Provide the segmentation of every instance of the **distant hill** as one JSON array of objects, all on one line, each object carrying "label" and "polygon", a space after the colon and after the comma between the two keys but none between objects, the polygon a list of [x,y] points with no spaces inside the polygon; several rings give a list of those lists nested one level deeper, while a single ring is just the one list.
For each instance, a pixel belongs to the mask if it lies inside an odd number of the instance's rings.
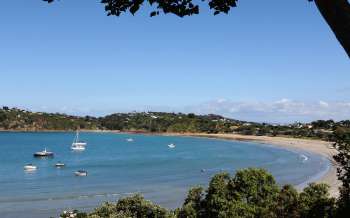
[{"label": "distant hill", "polygon": [[117,113],[98,118],[89,116],[82,117],[56,113],[35,112],[14,108],[3,107],[0,111],[0,130],[7,130],[31,131],[52,130],[72,131],[78,128],[88,130],[109,130],[132,131],[155,132],[208,132],[212,133],[219,132],[232,132],[231,126],[241,125],[243,122],[212,114],[208,115],[202,115],[175,113],[154,112],[126,113]]},{"label": "distant hill", "polygon": [[101,129],[101,127],[99,124],[98,119],[89,116],[85,117],[72,116],[70,115],[55,113],[33,112],[20,109],[14,108],[3,107],[0,111],[0,129],[5,130],[35,131],[48,130],[74,130],[78,128],[94,130]]},{"label": "distant hill", "polygon": [[0,109],[0,130],[17,131],[73,131],[79,128],[85,130],[114,130],[125,131],[166,133],[164,132],[183,133],[236,133],[248,135],[259,135],[278,136],[276,135],[305,138],[329,139],[333,131],[350,131],[350,121],[348,120],[337,122],[330,120],[321,120],[308,123],[296,123],[288,125],[282,125],[241,121],[213,114],[205,115],[196,115],[192,113],[187,114],[181,113],[149,112],[117,113],[101,117],[84,116],[86,117],[68,115],[57,113],[33,112],[16,108],[10,108],[5,106]]},{"label": "distant hill", "polygon": [[149,132],[206,132],[210,133],[225,132],[231,132],[233,131],[232,127],[243,124],[243,122],[236,120],[223,117],[219,115],[215,115],[211,114],[207,115],[201,115],[177,113],[151,112],[142,112],[140,113],[118,113],[99,118],[101,125],[102,126],[107,129],[134,131],[139,131],[141,130]]}]

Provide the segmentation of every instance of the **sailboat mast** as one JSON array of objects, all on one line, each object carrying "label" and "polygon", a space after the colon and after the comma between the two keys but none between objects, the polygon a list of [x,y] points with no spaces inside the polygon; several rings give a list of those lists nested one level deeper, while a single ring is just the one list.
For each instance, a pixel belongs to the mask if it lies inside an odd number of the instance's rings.
[{"label": "sailboat mast", "polygon": [[77,130],[76,137],[76,141],[78,144],[79,140],[79,130]]}]

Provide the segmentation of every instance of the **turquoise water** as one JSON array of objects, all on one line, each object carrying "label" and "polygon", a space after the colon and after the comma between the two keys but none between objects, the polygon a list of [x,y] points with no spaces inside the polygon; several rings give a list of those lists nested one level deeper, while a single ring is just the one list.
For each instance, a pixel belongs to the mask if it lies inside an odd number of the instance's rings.
[{"label": "turquoise water", "polygon": [[[326,171],[329,165],[327,160],[319,156],[300,151],[289,151],[271,146],[252,143],[189,137],[177,137],[134,135],[106,133],[81,133],[81,138],[89,143],[84,152],[74,152],[69,149],[75,133],[0,133],[0,158],[1,162],[0,173],[0,209],[1,217],[43,217],[56,216],[60,212],[66,209],[74,208],[89,210],[105,201],[111,201],[135,193],[142,193],[146,198],[169,208],[177,207],[181,205],[188,189],[195,185],[207,185],[211,176],[221,171],[227,171],[233,174],[237,169],[249,167],[262,167],[268,169],[276,178],[279,184],[290,183],[294,185],[298,185],[314,179]],[[32,154],[37,151],[45,149],[55,152],[55,157],[51,159],[35,159]],[[23,166],[28,163],[32,163],[38,166],[38,170],[32,173],[24,172]],[[80,169],[88,170],[88,177],[75,177],[73,172]],[[54,164],[58,161],[65,163],[66,167],[62,169],[55,169]],[[167,145],[171,143],[176,143],[176,149],[169,149]],[[126,138],[133,138],[134,142],[127,142]],[[205,172],[200,171],[205,168]]]}]

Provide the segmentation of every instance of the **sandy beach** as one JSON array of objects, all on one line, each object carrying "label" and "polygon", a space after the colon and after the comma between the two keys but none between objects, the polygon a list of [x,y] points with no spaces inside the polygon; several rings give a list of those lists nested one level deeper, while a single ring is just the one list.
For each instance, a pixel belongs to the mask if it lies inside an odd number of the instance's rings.
[{"label": "sandy beach", "polygon": [[336,173],[336,167],[332,157],[337,151],[332,147],[332,143],[324,141],[318,140],[302,139],[282,137],[256,136],[243,135],[233,134],[207,134],[201,133],[191,134],[193,133],[178,134],[167,134],[165,135],[180,136],[186,136],[203,137],[223,139],[230,140],[249,141],[259,143],[273,145],[277,146],[291,149],[302,150],[314,153],[325,157],[330,160],[331,164],[329,169],[327,173],[315,182],[321,183],[325,183],[330,185],[330,195],[336,198],[339,194],[338,188],[340,185],[340,181],[338,181]]}]

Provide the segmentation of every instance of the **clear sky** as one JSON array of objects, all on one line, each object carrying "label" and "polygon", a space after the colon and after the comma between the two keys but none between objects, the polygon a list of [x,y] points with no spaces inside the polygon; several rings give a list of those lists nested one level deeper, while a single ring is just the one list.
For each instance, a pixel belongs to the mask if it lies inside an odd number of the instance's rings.
[{"label": "clear sky", "polygon": [[279,0],[258,1],[254,0],[240,0],[238,6],[227,15],[212,16],[212,12],[203,7],[200,15],[184,18],[167,15],[149,18],[147,13],[141,12],[136,16],[126,14],[120,18],[106,16],[99,0],[62,0],[50,5],[38,0],[0,1],[0,104],[27,108],[36,111],[55,111],[76,114],[102,115],[113,112],[140,110],[154,110],[208,113],[214,112],[240,119],[277,122],[305,121],[321,118],[345,119],[350,117],[350,64],[349,59],[322,18],[314,4],[304,0],[283,1]]}]

